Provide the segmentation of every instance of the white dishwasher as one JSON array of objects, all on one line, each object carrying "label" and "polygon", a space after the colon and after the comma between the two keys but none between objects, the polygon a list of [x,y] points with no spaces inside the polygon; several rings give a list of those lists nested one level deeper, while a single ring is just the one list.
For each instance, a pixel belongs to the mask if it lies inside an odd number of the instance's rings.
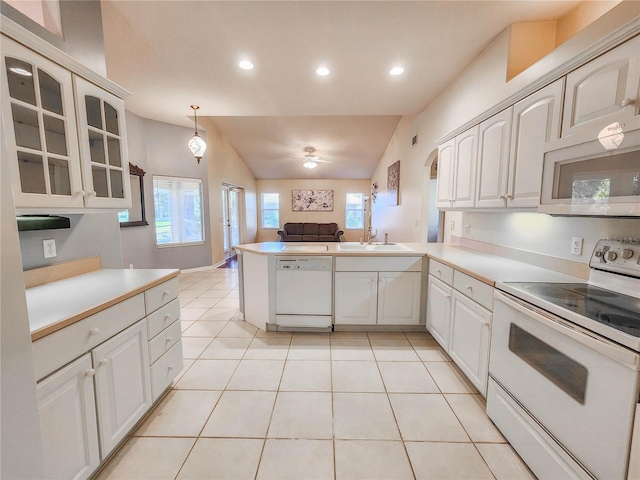
[{"label": "white dishwasher", "polygon": [[276,324],[278,329],[295,329],[299,328],[332,329],[333,260],[331,256],[281,256],[276,258]]}]

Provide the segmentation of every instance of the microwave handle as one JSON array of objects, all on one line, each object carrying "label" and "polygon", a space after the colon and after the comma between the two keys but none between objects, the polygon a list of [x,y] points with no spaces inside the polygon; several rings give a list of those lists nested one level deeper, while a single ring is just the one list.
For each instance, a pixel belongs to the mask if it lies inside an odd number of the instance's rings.
[{"label": "microwave handle", "polygon": [[495,300],[502,302],[506,304],[520,313],[539,322],[552,329],[577,341],[586,346],[636,371],[640,371],[640,355],[628,350],[602,338],[596,337],[589,332],[558,317],[505,293],[496,290],[494,294]]}]

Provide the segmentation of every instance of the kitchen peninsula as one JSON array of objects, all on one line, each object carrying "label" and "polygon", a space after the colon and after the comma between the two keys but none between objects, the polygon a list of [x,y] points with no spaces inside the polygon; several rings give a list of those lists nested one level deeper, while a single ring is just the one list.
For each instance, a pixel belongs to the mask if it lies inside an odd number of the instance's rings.
[{"label": "kitchen peninsula", "polygon": [[427,270],[425,245],[417,243],[397,244],[361,244],[356,242],[334,243],[295,243],[267,242],[237,246],[241,279],[240,308],[245,320],[263,330],[311,329],[316,330],[364,329],[405,330],[424,329],[424,314],[426,307],[426,280]]}]

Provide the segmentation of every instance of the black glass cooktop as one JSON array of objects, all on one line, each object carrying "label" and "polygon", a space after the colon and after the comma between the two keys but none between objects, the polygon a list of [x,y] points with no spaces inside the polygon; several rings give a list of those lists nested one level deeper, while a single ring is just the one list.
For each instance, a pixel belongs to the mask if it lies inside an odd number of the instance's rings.
[{"label": "black glass cooktop", "polygon": [[586,317],[636,337],[640,337],[640,299],[629,296],[584,283],[538,283],[508,282],[509,285],[528,293],[543,300],[567,309],[575,313]]}]

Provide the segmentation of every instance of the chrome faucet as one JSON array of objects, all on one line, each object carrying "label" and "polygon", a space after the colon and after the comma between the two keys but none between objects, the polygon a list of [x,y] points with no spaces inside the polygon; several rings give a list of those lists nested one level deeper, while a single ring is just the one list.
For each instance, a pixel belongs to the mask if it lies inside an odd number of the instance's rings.
[{"label": "chrome faucet", "polygon": [[368,233],[368,238],[367,243],[370,244],[377,238],[377,228],[375,234],[372,234],[371,229],[370,227]]}]

